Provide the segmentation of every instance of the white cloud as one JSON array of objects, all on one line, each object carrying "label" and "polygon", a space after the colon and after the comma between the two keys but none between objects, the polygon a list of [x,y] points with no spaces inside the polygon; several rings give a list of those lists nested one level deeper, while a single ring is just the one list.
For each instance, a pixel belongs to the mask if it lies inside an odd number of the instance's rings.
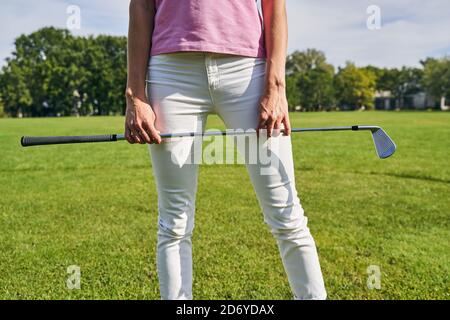
[{"label": "white cloud", "polygon": [[[359,65],[371,64],[381,66],[418,65],[419,60],[431,55],[442,54],[450,44],[450,21],[447,14],[450,10],[450,0],[430,0],[426,1],[414,0],[379,0],[375,1],[359,0],[322,0],[318,1],[306,0],[292,0],[287,2],[290,33],[289,50],[303,49],[311,47],[323,50],[331,62],[336,65],[343,65],[347,59],[354,61]],[[367,16],[366,9],[371,4],[377,5],[381,8],[382,26],[381,30],[369,30],[366,25]]]},{"label": "white cloud", "polygon": [[[385,66],[417,65],[420,59],[431,56],[450,54],[450,20],[447,15],[450,10],[450,1],[446,0],[370,0],[287,0],[290,33],[289,51],[317,48],[325,52],[330,62],[336,65],[343,65],[347,59],[354,61],[359,65],[371,64]],[[0,66],[5,57],[9,56],[13,48],[14,38],[23,33],[29,33],[41,27],[50,25],[63,28],[66,26],[67,15],[66,10],[68,5],[77,5],[81,8],[82,28],[74,34],[96,34],[103,33],[125,35],[127,31],[128,0],[41,0],[37,1],[17,0],[1,0],[0,5]],[[378,5],[381,9],[383,25],[380,31],[369,31],[366,26],[366,8],[372,4]]]},{"label": "white cloud", "polygon": [[65,22],[65,11],[66,5],[54,0],[27,1],[23,0],[17,0],[13,1],[0,1],[0,58],[2,62],[5,57],[9,56],[13,48],[14,39],[18,36],[25,33],[29,33],[43,26],[48,25],[62,26]]}]

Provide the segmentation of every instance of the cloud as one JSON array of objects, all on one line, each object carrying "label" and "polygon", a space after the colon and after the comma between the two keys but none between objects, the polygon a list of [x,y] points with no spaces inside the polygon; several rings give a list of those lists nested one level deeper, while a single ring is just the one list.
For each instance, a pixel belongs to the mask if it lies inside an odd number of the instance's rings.
[{"label": "cloud", "polygon": [[[450,10],[450,1],[446,0],[312,0],[287,0],[289,24],[289,52],[311,48],[316,48],[325,52],[329,61],[336,65],[343,65],[347,59],[353,61],[360,65],[372,65],[396,67],[404,65],[418,65],[419,60],[431,56],[440,56],[450,53],[450,21],[447,14]],[[44,26],[65,27],[68,16],[66,12],[68,5],[78,5],[81,10],[81,30],[75,30],[74,34],[84,35],[89,34],[103,34],[126,35],[128,16],[128,0],[41,0],[37,1],[21,0],[1,0],[0,8],[0,66],[6,56],[10,56],[15,38],[20,34],[32,32]],[[367,7],[374,4],[381,8],[382,29],[372,31],[367,29],[366,22],[368,16],[366,12]]]},{"label": "cloud", "polygon": [[67,7],[58,1],[52,0],[28,1],[20,0],[14,1],[0,1],[0,58],[3,62],[4,58],[10,55],[13,49],[14,39],[21,34],[32,32],[46,25],[52,25],[61,26],[65,24],[65,19],[64,14]]},{"label": "cloud", "polygon": [[[308,48],[317,48],[325,52],[330,61],[336,65],[343,65],[347,59],[353,61],[360,65],[373,65],[395,67],[406,65],[418,65],[419,61],[429,56],[437,56],[450,53],[448,46],[450,42],[450,21],[446,13],[450,11],[450,0],[430,0],[426,1],[412,0],[379,0],[375,1],[359,0],[334,1],[328,0],[313,1],[303,0],[292,0],[287,2],[290,33],[289,46],[289,51]],[[366,23],[368,16],[366,12],[368,5],[376,4],[381,10],[382,26],[380,30],[368,30]]]}]

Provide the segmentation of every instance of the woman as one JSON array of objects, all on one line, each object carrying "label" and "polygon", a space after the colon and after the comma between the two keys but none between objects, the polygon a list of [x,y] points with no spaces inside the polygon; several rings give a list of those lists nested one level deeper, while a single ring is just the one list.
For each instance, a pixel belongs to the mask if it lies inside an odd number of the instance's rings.
[{"label": "woman", "polygon": [[[126,113],[125,136],[129,143],[151,143],[150,149],[158,193],[159,222],[157,256],[158,274],[162,299],[192,299],[192,257],[191,238],[193,229],[198,165],[184,162],[175,156],[175,150],[181,146],[192,153],[192,140],[179,141],[169,140],[162,142],[160,132],[198,131],[203,129],[208,114],[217,113],[229,129],[251,129],[266,130],[269,139],[277,142],[278,148],[274,153],[279,161],[271,174],[263,174],[263,164],[246,164],[266,222],[277,241],[282,259],[294,297],[298,299],[325,299],[326,295],[315,244],[307,226],[307,219],[300,204],[295,186],[288,111],[285,90],[285,60],[287,41],[287,21],[284,1],[262,0],[263,26],[254,0],[213,1],[209,0],[131,0],[128,45],[128,80],[126,92],[127,109]],[[276,131],[285,128],[285,136],[277,135]]]}]

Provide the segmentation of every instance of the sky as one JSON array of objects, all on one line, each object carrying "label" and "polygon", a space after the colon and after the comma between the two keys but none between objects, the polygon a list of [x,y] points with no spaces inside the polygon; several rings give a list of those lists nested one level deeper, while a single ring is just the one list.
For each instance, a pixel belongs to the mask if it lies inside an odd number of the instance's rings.
[{"label": "sky", "polygon": [[[450,0],[286,0],[289,26],[289,43],[288,52],[310,48],[315,48],[324,51],[328,60],[336,66],[342,66],[347,61],[352,61],[361,66],[369,64],[382,67],[418,66],[420,60],[430,57],[441,57],[450,54]],[[75,35],[100,34],[127,35],[129,0],[41,0],[37,1],[21,0],[0,0],[0,65],[4,65],[4,59],[10,55],[13,49],[14,39],[21,34],[27,34],[45,26],[65,28],[73,13],[66,12],[71,5],[76,5],[80,10],[80,28],[71,30]]]}]

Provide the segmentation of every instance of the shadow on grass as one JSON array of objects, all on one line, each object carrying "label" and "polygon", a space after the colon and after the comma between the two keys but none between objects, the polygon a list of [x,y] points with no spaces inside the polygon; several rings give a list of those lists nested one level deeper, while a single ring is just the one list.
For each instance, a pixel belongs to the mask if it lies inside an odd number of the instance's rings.
[{"label": "shadow on grass", "polygon": [[379,172],[370,172],[366,173],[362,172],[356,172],[360,174],[381,175],[393,177],[405,179],[410,179],[426,181],[443,183],[450,184],[450,180],[449,179],[445,179],[428,176],[424,175],[407,173],[393,173],[389,172],[385,173]]}]

